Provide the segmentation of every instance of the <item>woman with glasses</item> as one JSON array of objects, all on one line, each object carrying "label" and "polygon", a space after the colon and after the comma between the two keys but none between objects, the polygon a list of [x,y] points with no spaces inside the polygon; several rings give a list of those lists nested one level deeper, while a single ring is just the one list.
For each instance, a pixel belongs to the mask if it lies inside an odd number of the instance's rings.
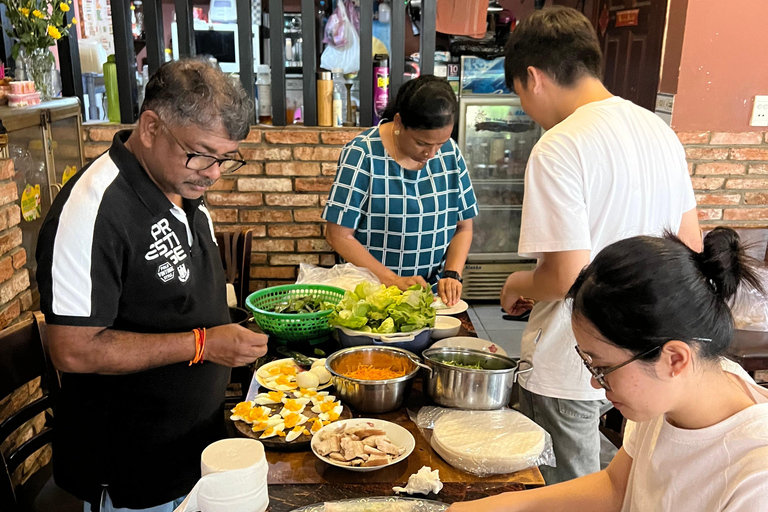
[{"label": "woman with glasses", "polygon": [[628,420],[623,446],[606,470],[567,482],[530,491],[510,493],[452,506],[448,512],[480,511],[657,512],[661,511],[752,512],[768,510],[768,391],[758,386],[739,366],[722,358],[733,337],[734,326],[728,303],[742,281],[763,290],[734,230],[718,227],[705,237],[703,253],[695,253],[674,236],[629,238],[607,247],[583,270],[568,294],[573,310],[572,321],[577,350],[593,377],[592,386],[605,388],[607,397]]}]

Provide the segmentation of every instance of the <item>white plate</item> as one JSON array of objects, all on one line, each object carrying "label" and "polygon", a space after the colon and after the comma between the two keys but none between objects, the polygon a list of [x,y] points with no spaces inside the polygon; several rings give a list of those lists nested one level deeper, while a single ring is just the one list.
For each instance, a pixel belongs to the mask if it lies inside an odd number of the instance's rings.
[{"label": "white plate", "polygon": [[[382,420],[366,418],[359,419],[341,420],[326,426],[321,429],[312,437],[311,448],[316,457],[327,464],[344,469],[357,472],[370,472],[394,465],[404,460],[411,454],[415,447],[415,440],[412,434],[403,427],[394,423]],[[316,450],[316,445],[320,442],[321,434],[337,428],[357,425],[359,424],[365,424],[385,431],[388,438],[396,447],[405,448],[404,453],[396,459],[388,464],[380,466],[368,467],[359,467],[345,466],[337,463],[328,457],[320,456]]]},{"label": "white plate", "polygon": [[465,312],[468,308],[468,304],[463,300],[459,300],[454,306],[436,310],[436,315],[454,315],[459,314]]},{"label": "white plate", "polygon": [[459,336],[457,337],[445,338],[434,343],[430,348],[451,347],[465,348],[479,350],[504,356],[508,356],[505,350],[491,341],[475,337],[463,336]]},{"label": "white plate", "polygon": [[[283,359],[279,359],[263,365],[254,372],[255,378],[259,385],[272,391],[281,391],[285,393],[289,393],[300,388],[297,387],[290,390],[282,390],[277,388],[273,385],[267,383],[258,373],[262,370],[267,370],[272,367],[280,365],[280,366],[288,362],[293,362],[294,366],[298,367],[292,358],[287,358]],[[321,385],[318,390],[326,389],[332,385],[331,381],[330,381],[324,385]],[[318,358],[309,358],[314,362]]]}]

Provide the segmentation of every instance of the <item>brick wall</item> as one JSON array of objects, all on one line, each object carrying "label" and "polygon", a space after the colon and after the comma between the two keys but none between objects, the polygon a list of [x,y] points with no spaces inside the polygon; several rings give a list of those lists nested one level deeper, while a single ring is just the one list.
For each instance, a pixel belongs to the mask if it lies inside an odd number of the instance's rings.
[{"label": "brick wall", "polygon": [[[0,330],[23,318],[29,318],[32,314],[28,311],[32,304],[28,269],[24,268],[27,256],[22,246],[21,215],[17,186],[13,179],[15,171],[11,160],[0,160]],[[39,378],[25,384],[8,396],[0,399],[0,423],[31,401],[42,396]],[[19,446],[41,430],[45,422],[42,413],[18,429],[0,446],[0,451],[6,457],[10,450]],[[51,450],[49,446],[40,450],[19,467],[12,477],[16,484],[21,483],[50,460]]]}]

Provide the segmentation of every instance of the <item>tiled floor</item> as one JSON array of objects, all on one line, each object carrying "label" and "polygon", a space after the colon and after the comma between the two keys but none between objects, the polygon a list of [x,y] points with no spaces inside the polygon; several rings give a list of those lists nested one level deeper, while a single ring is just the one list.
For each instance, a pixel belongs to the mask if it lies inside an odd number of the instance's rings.
[{"label": "tiled floor", "polygon": [[478,337],[492,341],[503,348],[510,356],[519,357],[520,353],[522,333],[528,322],[507,321],[502,318],[503,313],[499,304],[471,304],[468,312],[477,332]]}]

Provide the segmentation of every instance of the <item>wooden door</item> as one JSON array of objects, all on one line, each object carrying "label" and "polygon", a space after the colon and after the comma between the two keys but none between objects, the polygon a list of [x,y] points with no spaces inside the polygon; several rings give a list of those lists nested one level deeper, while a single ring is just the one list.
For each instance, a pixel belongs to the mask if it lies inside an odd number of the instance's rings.
[{"label": "wooden door", "polygon": [[599,0],[597,8],[597,20],[596,27],[603,51],[604,59],[604,84],[613,93],[653,111],[655,106],[659,79],[663,38],[666,19],[667,0]]}]

